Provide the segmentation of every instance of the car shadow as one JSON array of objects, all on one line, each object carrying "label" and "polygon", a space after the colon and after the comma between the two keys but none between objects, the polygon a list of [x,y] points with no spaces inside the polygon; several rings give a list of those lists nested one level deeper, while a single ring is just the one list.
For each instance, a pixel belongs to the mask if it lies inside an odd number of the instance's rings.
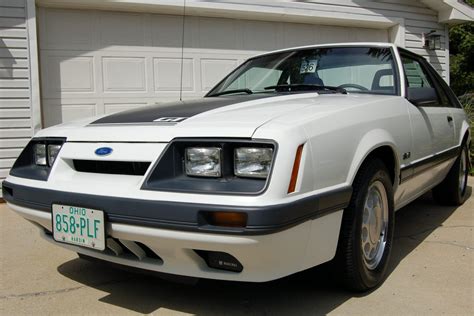
[{"label": "car shadow", "polygon": [[[443,206],[436,203],[432,196],[431,191],[403,208],[396,213],[395,225],[394,246],[392,249],[391,263],[389,267],[390,273],[397,267],[399,263],[430,235],[433,231],[442,226],[445,221],[457,210],[458,206]],[[472,194],[472,187],[468,186],[466,189],[467,199],[470,199]]]},{"label": "car shadow", "polygon": [[[353,297],[368,295],[348,292],[334,282],[329,263],[279,280],[265,283],[244,283],[185,278],[181,277],[176,279],[169,276],[163,279],[163,275],[138,272],[135,270],[120,268],[106,264],[84,260],[78,258],[67,262],[58,267],[58,271],[64,276],[85,285],[108,293],[98,301],[121,307],[135,312],[148,314],[161,309],[170,310],[199,315],[204,314],[228,315],[253,314],[294,314],[296,310],[299,315],[325,315]],[[424,241],[436,228],[440,226],[456,211],[457,207],[438,206],[433,200],[431,194],[427,194],[397,212],[395,237],[389,273],[393,272],[401,261]],[[469,198],[472,193],[472,188],[468,187]]]}]

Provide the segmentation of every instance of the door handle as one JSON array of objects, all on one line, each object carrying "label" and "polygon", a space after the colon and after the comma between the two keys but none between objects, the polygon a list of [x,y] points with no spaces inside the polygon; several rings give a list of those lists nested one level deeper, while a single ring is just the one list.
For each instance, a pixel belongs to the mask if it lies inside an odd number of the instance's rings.
[{"label": "door handle", "polygon": [[451,116],[447,116],[447,120],[449,124],[450,123],[453,121],[453,117]]}]

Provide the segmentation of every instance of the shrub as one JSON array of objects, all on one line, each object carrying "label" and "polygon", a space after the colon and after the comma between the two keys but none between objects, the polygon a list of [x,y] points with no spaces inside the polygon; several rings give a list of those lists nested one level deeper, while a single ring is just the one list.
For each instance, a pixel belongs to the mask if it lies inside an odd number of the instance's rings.
[{"label": "shrub", "polygon": [[[473,143],[474,131],[474,93],[469,93],[471,94],[466,94],[460,97],[459,98],[459,102],[460,101],[468,117],[469,123],[470,121],[471,135],[471,141],[470,152],[471,162],[474,162],[474,147]],[[472,165],[471,168],[471,175],[474,175],[474,168]]]}]

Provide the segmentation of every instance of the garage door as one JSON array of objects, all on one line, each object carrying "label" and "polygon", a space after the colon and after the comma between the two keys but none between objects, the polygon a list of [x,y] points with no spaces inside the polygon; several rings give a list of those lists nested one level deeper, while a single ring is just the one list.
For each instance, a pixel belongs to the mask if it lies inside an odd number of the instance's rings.
[{"label": "garage door", "polygon": [[[180,65],[182,33],[182,16],[78,10],[67,10],[40,8],[39,14],[42,103],[44,125],[49,126],[75,119],[114,112],[139,106],[165,102],[178,99],[181,73]],[[388,35],[386,30],[341,27],[200,17],[186,17],[184,41],[185,45],[183,69],[183,99],[200,97],[228,72],[249,57],[258,53],[279,48],[321,43],[357,41],[388,41]]]}]

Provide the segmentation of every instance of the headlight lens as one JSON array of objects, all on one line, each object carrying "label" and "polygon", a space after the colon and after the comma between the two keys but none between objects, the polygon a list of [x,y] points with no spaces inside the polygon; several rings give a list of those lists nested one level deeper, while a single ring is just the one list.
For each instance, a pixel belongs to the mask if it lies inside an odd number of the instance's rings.
[{"label": "headlight lens", "polygon": [[50,167],[54,164],[54,162],[62,146],[60,145],[55,144],[51,144],[47,146],[48,154],[48,163]]},{"label": "headlight lens", "polygon": [[47,165],[46,148],[46,144],[45,144],[37,143],[39,144],[35,144],[34,148],[35,164],[41,166],[45,166]]},{"label": "headlight lens", "polygon": [[217,147],[193,147],[189,148],[186,148],[185,160],[185,164],[186,174],[190,176],[213,177],[220,177],[222,173],[221,168],[221,148]]},{"label": "headlight lens", "polygon": [[242,147],[240,148],[236,148],[234,152],[234,172],[236,176],[243,177],[264,178],[268,177],[273,156],[273,148],[258,148]]},{"label": "headlight lens", "polygon": [[38,143],[34,145],[34,152],[35,164],[39,166],[47,166],[52,167],[60,150],[62,146],[63,145],[57,144],[50,144]]}]

